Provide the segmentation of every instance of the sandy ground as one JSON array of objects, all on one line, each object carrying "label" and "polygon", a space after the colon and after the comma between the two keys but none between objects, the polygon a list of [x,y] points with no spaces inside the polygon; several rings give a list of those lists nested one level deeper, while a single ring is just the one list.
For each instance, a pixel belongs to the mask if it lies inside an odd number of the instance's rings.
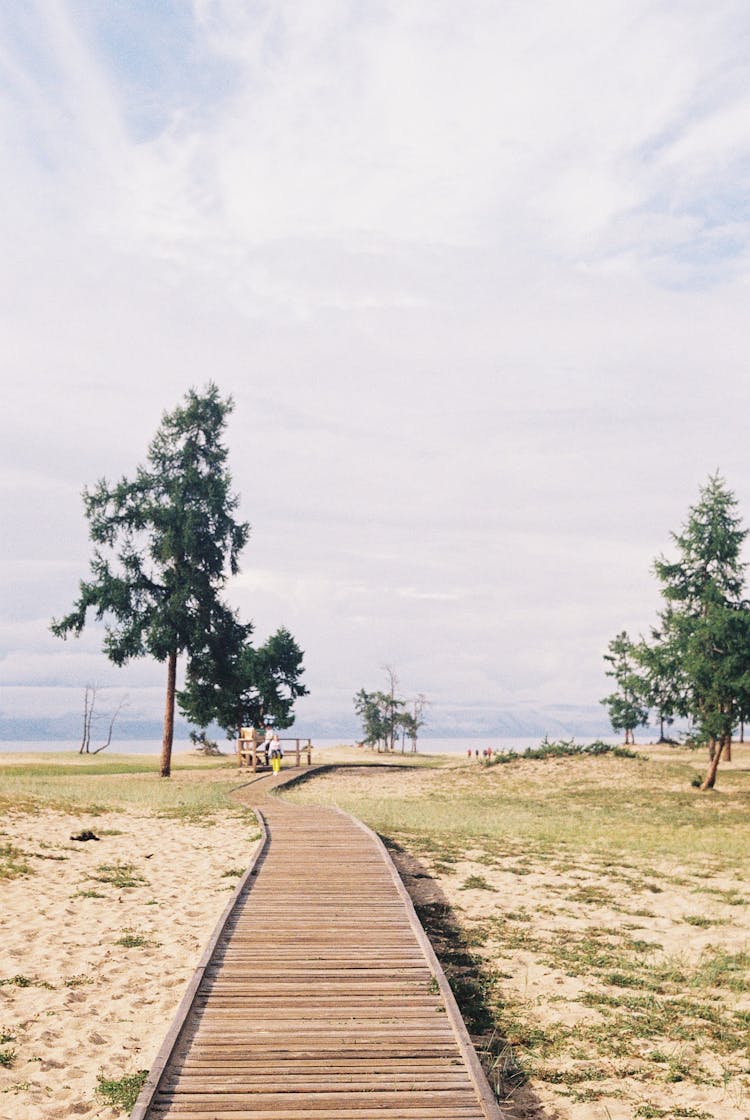
[{"label": "sandy ground", "polygon": [[[0,1053],[15,1053],[8,1068],[0,1064],[0,1120],[44,1120],[55,1117],[114,1118],[123,1114],[96,1095],[98,1077],[114,1079],[149,1068],[209,936],[256,844],[248,823],[232,818],[208,827],[126,812],[102,814],[91,820],[59,813],[17,814],[0,822],[0,845],[12,843],[34,872],[0,884]],[[557,860],[477,847],[447,864],[440,853],[421,852],[404,864],[405,881],[417,902],[447,901],[467,932],[484,931],[476,949],[501,978],[502,992],[518,1009],[520,1021],[543,1029],[608,1030],[606,1015],[586,999],[603,990],[601,974],[569,973],[556,946],[632,941],[654,947],[649,962],[673,961],[690,974],[718,943],[727,954],[750,949],[750,909],[746,882],[718,869],[707,878],[671,859],[647,866],[614,867],[603,861],[578,859],[563,867]],[[750,1120],[750,1066],[705,1049],[699,1054],[667,1037],[641,1045],[635,1035],[627,1040],[628,1059],[609,1057],[597,1063],[605,1081],[558,1083],[532,1075],[530,1086],[507,1111],[508,1120],[629,1120],[651,1117]],[[709,997],[750,1015],[748,992],[717,990]],[[584,1041],[577,1057],[562,1046],[555,1059],[558,1070],[580,1069],[586,1062]],[[340,772],[319,781],[369,788],[370,775]],[[410,792],[417,798],[428,792],[435,777],[424,770],[412,776]],[[103,881],[118,864],[128,866],[132,887]],[[75,843],[70,835],[90,827],[101,840]],[[402,778],[396,772],[378,778],[385,792]],[[451,780],[462,781],[463,762],[457,759]],[[125,936],[148,942],[130,947],[117,943]],[[663,1062],[648,1055],[658,1047],[665,1052]],[[500,782],[504,775],[492,771],[486,779]],[[711,924],[690,924],[698,916]],[[741,895],[741,906],[726,900]],[[362,761],[361,751],[345,753]]]},{"label": "sandy ground", "polygon": [[[593,972],[571,976],[558,962],[555,943],[583,944],[612,947],[622,935],[653,948],[647,959],[657,965],[669,961],[689,977],[711,958],[718,939],[725,954],[746,954],[750,943],[750,915],[747,907],[730,906],[715,898],[696,899],[695,886],[679,863],[664,863],[650,869],[648,884],[631,888],[609,874],[606,881],[614,885],[611,907],[605,898],[593,902],[602,885],[602,867],[581,863],[565,872],[522,866],[520,879],[515,867],[488,866],[483,852],[476,851],[477,860],[458,861],[451,873],[438,876],[443,895],[467,930],[496,929],[476,950],[501,977],[502,991],[520,1011],[525,1024],[555,1033],[558,1026],[606,1028],[610,1020],[585,1000],[593,992],[629,996],[633,989],[611,989]],[[708,1045],[698,1052],[666,1031],[658,1041],[638,1041],[635,1026],[626,1057],[594,1062],[594,1049],[548,1063],[558,1074],[567,1068],[582,1076],[587,1059],[606,1074],[602,1082],[552,1085],[532,1075],[532,1086],[541,1108],[520,1114],[580,1120],[630,1120],[633,1116],[696,1117],[735,1120],[750,1119],[750,1080],[741,1073],[750,1070],[740,1051],[732,1061],[711,1053]],[[750,999],[744,994],[711,992],[709,999],[723,999],[737,1012],[750,1013]],[[711,879],[711,888],[728,893],[745,889],[745,884],[722,875]],[[696,928],[685,920],[709,912],[722,927]],[[508,929],[515,938],[529,930],[529,949],[513,941],[511,949],[504,942]],[[658,1047],[665,1058],[657,1066],[647,1058]],[[584,1099],[592,1089],[603,1094],[596,1100]],[[465,889],[475,879],[485,881],[482,887]],[[696,1080],[684,1070],[701,1071]]]},{"label": "sandy ground", "polygon": [[[750,891],[742,870],[716,866],[711,859],[687,864],[678,858],[614,860],[604,854],[568,856],[526,851],[523,845],[472,845],[449,857],[441,849],[410,852],[414,836],[397,837],[407,849],[393,855],[416,905],[447,904],[495,981],[494,991],[519,1026],[519,1035],[507,1035],[508,1048],[526,1062],[531,1079],[503,1109],[509,1120],[682,1120],[750,1120],[750,1029],[750,992],[741,975],[748,975],[747,955],[750,951]],[[652,998],[657,1009],[678,998],[723,1011],[738,1037],[737,1045],[722,1050],[708,1029],[699,1045],[686,1040],[665,1015],[663,1035],[641,1035],[627,1000]],[[316,789],[335,800],[337,788],[350,794],[371,792],[371,775],[354,771],[321,777]],[[422,799],[446,777],[424,770],[410,775],[408,798]],[[524,1039],[537,1030],[559,1039],[545,1057],[528,1060]],[[549,770],[571,768],[570,760],[556,760],[542,768],[532,763],[521,764],[524,782],[549,781]],[[390,791],[403,797],[403,779],[397,772],[378,775],[378,793],[387,800]],[[737,958],[739,973],[700,979],[720,956]],[[450,775],[453,784],[475,779],[460,759]],[[662,989],[635,984],[661,971],[667,975]],[[482,781],[500,783],[508,779],[500,768],[481,773]],[[616,1007],[597,1006],[598,995],[612,1000]]]},{"label": "sandy ground", "polygon": [[[54,812],[15,815],[0,824],[0,845],[10,843],[20,850],[33,873],[0,884],[0,1053],[14,1055],[10,1067],[0,1066],[0,1120],[42,1120],[65,1117],[108,1118],[123,1115],[96,1095],[98,1076],[114,1080],[150,1067],[210,934],[257,845],[258,830],[237,817],[207,827],[127,812],[105,813],[90,819]],[[90,828],[101,840],[73,843],[71,835]],[[124,936],[147,942],[131,947],[117,943]]]}]

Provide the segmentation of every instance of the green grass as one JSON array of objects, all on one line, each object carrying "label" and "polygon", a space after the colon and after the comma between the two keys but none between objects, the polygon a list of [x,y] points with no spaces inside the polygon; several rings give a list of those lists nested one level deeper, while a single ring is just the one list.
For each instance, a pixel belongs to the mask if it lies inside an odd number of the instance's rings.
[{"label": "green grass", "polygon": [[158,947],[159,943],[147,935],[130,928],[126,928],[115,942],[116,945],[128,948]]},{"label": "green grass", "polygon": [[17,974],[12,977],[0,979],[0,986],[6,986],[10,985],[24,988],[32,986],[34,982],[29,978],[21,974]]},{"label": "green grass", "polygon": [[13,986],[21,988],[35,987],[39,987],[48,989],[52,989],[52,985],[45,981],[34,980],[22,974],[18,974],[7,978],[0,978],[0,986]]},{"label": "green grass", "polygon": [[731,953],[719,948],[715,948],[705,951],[698,965],[693,972],[688,982],[693,987],[701,987],[725,988],[738,993],[744,993],[750,990],[748,979],[750,972],[750,954],[744,951]]},{"label": "green grass", "polygon": [[702,886],[696,889],[696,893],[701,893],[708,894],[718,899],[723,903],[730,906],[746,906],[749,900],[737,890],[727,890]]},{"label": "green grass", "polygon": [[0,880],[9,880],[30,874],[33,870],[25,860],[23,853],[10,842],[0,843]]},{"label": "green grass", "polygon": [[105,1102],[126,1112],[131,1112],[148,1074],[148,1070],[141,1070],[136,1073],[124,1076],[118,1079],[109,1079],[100,1074],[96,1090],[98,1095],[102,1097]]},{"label": "green grass", "polygon": [[[170,819],[209,824],[218,816],[251,817],[250,812],[231,800],[229,794],[234,783],[230,779],[236,767],[232,760],[220,759],[196,762],[175,762],[171,779],[159,778],[157,759],[131,759],[115,756],[94,762],[80,756],[65,753],[65,761],[46,760],[0,766],[0,813],[35,812],[49,808],[89,817],[95,817],[119,808],[154,813]],[[101,835],[115,834],[102,830]]]},{"label": "green grass", "polygon": [[147,881],[135,868],[133,864],[120,862],[99,865],[89,877],[95,881],[113,886],[119,889],[127,889],[146,885]]},{"label": "green grass", "polygon": [[15,1060],[16,1055],[16,1051],[11,1049],[0,1049],[0,1067],[11,1068]]},{"label": "green grass", "polygon": [[[386,837],[411,834],[429,842],[436,857],[446,862],[477,839],[498,855],[539,853],[540,848],[559,857],[567,850],[595,855],[660,859],[673,855],[685,860],[714,858],[725,868],[750,858],[750,831],[746,826],[750,805],[750,784],[720,797],[706,797],[689,790],[690,765],[679,761],[664,763],[645,762],[634,769],[632,762],[606,755],[597,758],[575,757],[532,764],[535,770],[553,766],[554,781],[530,781],[525,764],[497,768],[473,767],[430,771],[381,769],[372,774],[371,790],[351,787],[344,767],[297,785],[284,796],[293,801],[335,804],[359,817]],[[740,906],[746,900],[736,895],[721,900]]]},{"label": "green grass", "polygon": [[642,1103],[636,1107],[634,1117],[638,1120],[661,1120],[665,1118],[669,1120],[711,1120],[712,1113],[692,1107],[671,1107],[667,1109],[648,1103]]},{"label": "green grass", "polygon": [[65,986],[74,989],[84,986],[90,985],[94,983],[93,978],[86,974],[78,974],[65,980]]},{"label": "green grass", "polygon": [[[674,1086],[719,1087],[735,1094],[745,1091],[748,1066],[750,954],[735,928],[744,918],[750,839],[750,778],[746,767],[720,776],[721,792],[706,798],[689,787],[696,766],[683,753],[633,762],[632,758],[547,751],[544,756],[491,767],[462,764],[431,771],[331,771],[284,794],[288,800],[340,805],[381,833],[397,859],[407,851],[455,900],[455,911],[443,902],[417,908],[501,1100],[526,1080],[545,1082],[550,1092],[575,1103],[621,1097],[628,1102],[629,1115],[654,1107],[653,1116],[720,1116],[682,1106],[671,1094]],[[526,970],[558,977],[560,988],[544,997],[522,995]],[[691,927],[712,930],[713,945],[697,956]],[[665,926],[669,909],[683,912],[690,891],[692,913]],[[472,899],[472,910],[463,910],[462,888],[488,892]],[[520,876],[544,875],[531,892]],[[671,952],[673,944],[685,945],[685,952]],[[661,1097],[647,1090],[657,1083]]]},{"label": "green grass", "polygon": [[474,874],[467,877],[461,885],[459,889],[466,890],[474,889],[487,890],[492,890],[493,888],[483,875]]}]

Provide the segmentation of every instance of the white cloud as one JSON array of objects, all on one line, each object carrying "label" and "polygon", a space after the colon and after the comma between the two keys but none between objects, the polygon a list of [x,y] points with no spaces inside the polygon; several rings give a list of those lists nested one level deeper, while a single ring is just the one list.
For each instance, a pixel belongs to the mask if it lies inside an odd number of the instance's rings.
[{"label": "white cloud", "polygon": [[[83,484],[134,471],[164,409],[211,376],[237,401],[230,428],[233,475],[253,532],[232,597],[263,635],[288,624],[307,652],[309,682],[319,695],[348,697],[387,661],[403,666],[414,687],[455,702],[595,702],[603,687],[600,653],[613,631],[645,626],[656,602],[649,561],[668,541],[708,472],[720,465],[747,509],[750,489],[745,447],[748,111],[741,54],[750,19],[740,3],[495,4],[473,0],[461,12],[445,3],[356,5],[339,0],[253,4],[200,0],[170,35],[159,25],[165,86],[138,72],[138,38],[124,55],[113,48],[108,6],[29,5],[0,14],[0,64],[7,94],[0,116],[4,160],[0,330],[6,395],[1,501],[11,547],[4,568],[6,680],[66,682],[103,666],[94,634],[80,646],[51,642],[45,620],[69,608],[89,554],[78,494]],[[120,16],[142,37],[156,12]]]}]

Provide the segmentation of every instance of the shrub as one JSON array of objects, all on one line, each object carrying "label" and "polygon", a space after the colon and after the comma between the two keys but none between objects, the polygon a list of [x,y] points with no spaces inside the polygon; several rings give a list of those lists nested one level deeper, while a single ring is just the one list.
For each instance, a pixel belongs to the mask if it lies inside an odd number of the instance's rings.
[{"label": "shrub", "polygon": [[522,751],[512,751],[496,752],[489,758],[482,760],[485,766],[490,766],[506,764],[520,759],[541,760],[552,758],[576,756],[595,757],[609,754],[618,758],[636,759],[642,757],[630,749],[613,745],[600,740],[587,744],[577,744],[574,739],[551,741],[545,736],[539,747],[529,747]]}]

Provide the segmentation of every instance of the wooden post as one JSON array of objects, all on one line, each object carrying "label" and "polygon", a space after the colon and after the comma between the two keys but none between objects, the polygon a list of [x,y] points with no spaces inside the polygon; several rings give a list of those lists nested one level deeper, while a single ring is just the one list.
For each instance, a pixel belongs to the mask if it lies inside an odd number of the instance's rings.
[{"label": "wooden post", "polygon": [[254,737],[253,736],[252,745],[252,772],[255,773],[257,772],[257,745]]},{"label": "wooden post", "polygon": [[307,741],[307,766],[309,767],[311,764],[311,756],[312,744],[310,738]]},{"label": "wooden post", "polygon": [[300,766],[300,740],[295,738],[296,762],[296,767],[299,768]]}]

